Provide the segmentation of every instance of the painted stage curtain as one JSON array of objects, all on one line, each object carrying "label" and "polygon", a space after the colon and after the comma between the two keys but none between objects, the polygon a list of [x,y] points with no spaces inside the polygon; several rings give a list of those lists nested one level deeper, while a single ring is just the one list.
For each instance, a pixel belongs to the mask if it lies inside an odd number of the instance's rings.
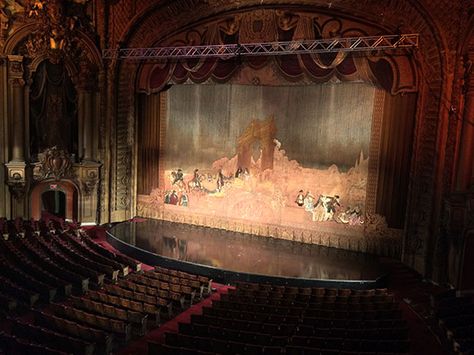
[{"label": "painted stage curtain", "polygon": [[[164,147],[168,169],[182,168],[191,171],[195,168],[204,169],[210,167],[213,162],[225,157],[230,159],[237,154],[237,139],[254,119],[262,121],[270,117],[274,119],[276,130],[275,138],[279,140],[289,159],[294,159],[304,167],[325,169],[334,164],[342,171],[347,171],[355,165],[361,154],[368,156],[373,105],[375,88],[367,83],[329,83],[322,85],[256,86],[228,84],[190,85],[175,85],[167,91],[166,141]],[[259,146],[254,146],[254,161],[260,156]]]},{"label": "painted stage curtain", "polygon": [[143,67],[139,90],[149,93],[159,91],[169,83],[180,84],[187,82],[202,83],[211,79],[215,82],[221,83],[229,81],[241,68],[246,67],[258,70],[268,66],[275,67],[279,75],[287,81],[296,82],[306,79],[313,83],[321,83],[326,82],[334,77],[342,81],[359,80],[381,86],[380,82],[377,78],[379,74],[373,72],[374,66],[370,66],[366,58],[354,56],[328,53],[330,54],[313,54],[289,55],[274,57],[258,57],[219,59],[215,58],[180,60],[170,60],[154,65],[148,64]]}]

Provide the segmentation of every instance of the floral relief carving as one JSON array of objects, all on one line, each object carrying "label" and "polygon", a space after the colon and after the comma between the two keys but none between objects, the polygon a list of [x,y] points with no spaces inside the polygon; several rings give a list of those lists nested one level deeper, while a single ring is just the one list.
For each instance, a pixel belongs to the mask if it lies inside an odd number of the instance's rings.
[{"label": "floral relief carving", "polygon": [[36,180],[44,179],[52,177],[56,180],[59,180],[66,177],[70,177],[72,174],[72,163],[71,159],[69,155],[66,151],[58,149],[57,147],[51,147],[53,148],[46,149],[43,153],[39,154],[40,158],[40,163],[34,171],[34,176]]}]

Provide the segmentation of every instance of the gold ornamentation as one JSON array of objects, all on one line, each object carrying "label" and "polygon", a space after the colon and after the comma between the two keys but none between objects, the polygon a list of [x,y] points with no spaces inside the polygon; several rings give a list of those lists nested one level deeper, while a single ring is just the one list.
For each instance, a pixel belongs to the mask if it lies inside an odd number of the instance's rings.
[{"label": "gold ornamentation", "polygon": [[82,181],[82,192],[83,190],[85,196],[90,196],[96,189],[98,185],[99,181],[99,177],[96,170],[88,170],[86,173],[86,177]]},{"label": "gold ornamentation", "polygon": [[56,146],[51,148],[46,149],[43,153],[39,154],[40,158],[40,168],[36,172],[35,177],[41,179],[52,177],[56,180],[59,180],[72,174],[72,164],[71,159],[67,152],[59,149]]},{"label": "gold ornamentation", "polygon": [[27,185],[26,176],[26,166],[25,162],[20,161],[20,162],[12,161],[6,164],[7,171],[7,180],[6,182],[9,187],[11,194],[17,199],[22,199],[25,194]]}]

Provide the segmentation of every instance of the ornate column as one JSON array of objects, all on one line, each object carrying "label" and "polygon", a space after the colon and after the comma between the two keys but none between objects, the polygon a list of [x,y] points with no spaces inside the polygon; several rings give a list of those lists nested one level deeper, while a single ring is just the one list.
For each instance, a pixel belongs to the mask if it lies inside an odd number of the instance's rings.
[{"label": "ornate column", "polygon": [[11,155],[9,161],[6,165],[7,171],[7,184],[10,188],[11,192],[17,201],[13,206],[12,217],[19,216],[25,216],[24,211],[27,204],[21,201],[25,193],[26,187],[26,181],[25,144],[25,85],[23,63],[23,56],[15,55],[8,55],[8,75],[10,108],[9,113],[9,125],[10,127],[9,134],[11,138],[10,145]]},{"label": "ornate column", "polygon": [[80,70],[77,85],[79,100],[79,150],[80,164],[75,165],[75,174],[77,178],[81,196],[79,206],[79,216],[82,224],[96,224],[98,221],[98,210],[99,202],[98,189],[100,177],[100,170],[101,164],[96,162],[95,152],[96,144],[94,128],[94,120],[97,114],[95,97],[98,90],[98,69],[87,58],[83,58],[80,62]]},{"label": "ornate column", "polygon": [[447,254],[445,269],[447,281],[461,291],[469,289],[472,290],[474,285],[472,278],[472,259],[466,249],[471,242],[469,238],[474,238],[474,192],[456,192],[449,195],[445,200],[444,213],[442,223],[443,232],[445,233],[442,253],[443,252]]},{"label": "ornate column", "polygon": [[474,71],[473,67],[474,59],[474,48],[470,48],[465,66],[466,70],[465,75],[465,98],[464,111],[462,117],[462,133],[460,145],[460,151],[458,163],[456,187],[458,191],[466,191],[470,189],[474,189]]},{"label": "ornate column", "polygon": [[[10,218],[10,197],[7,184],[6,183],[7,172],[5,164],[9,161],[9,138],[8,131],[9,125],[8,118],[8,105],[7,84],[8,62],[6,57],[0,57],[0,216]],[[1,17],[1,11],[0,13],[0,19]],[[0,46],[1,48],[1,41]]]},{"label": "ornate column", "polygon": [[78,83],[79,103],[79,155],[82,161],[94,161],[94,143],[93,120],[94,112],[96,112],[94,105],[94,96],[97,89],[97,70],[95,70],[94,65],[87,60],[82,60],[80,66],[80,71]]},{"label": "ornate column", "polygon": [[8,56],[9,65],[8,80],[9,80],[11,96],[11,102],[12,108],[10,112],[11,124],[12,129],[10,133],[13,138],[12,143],[12,152],[11,161],[24,161],[25,155],[24,156],[25,119],[24,101],[25,95],[24,91],[25,81],[23,75],[24,75],[23,64],[23,56],[13,55]]}]

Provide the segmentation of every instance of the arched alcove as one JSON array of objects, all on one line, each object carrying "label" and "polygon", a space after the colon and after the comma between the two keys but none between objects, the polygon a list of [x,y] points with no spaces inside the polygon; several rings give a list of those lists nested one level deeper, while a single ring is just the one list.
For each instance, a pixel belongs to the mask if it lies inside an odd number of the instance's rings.
[{"label": "arched alcove", "polygon": [[66,219],[66,194],[59,190],[49,190],[51,191],[46,191],[42,193],[41,197],[42,211],[42,218],[46,215],[52,215],[62,219]]},{"label": "arched alcove", "polygon": [[[44,213],[49,213],[55,215],[56,211],[60,211],[62,205],[56,205],[60,201],[56,201],[53,199],[62,195],[64,198],[64,219],[71,221],[78,221],[78,196],[79,192],[77,186],[72,181],[66,180],[59,181],[51,180],[46,180],[37,184],[31,191],[31,217],[37,220],[41,219]],[[48,194],[52,194],[53,201],[46,201]]]}]

